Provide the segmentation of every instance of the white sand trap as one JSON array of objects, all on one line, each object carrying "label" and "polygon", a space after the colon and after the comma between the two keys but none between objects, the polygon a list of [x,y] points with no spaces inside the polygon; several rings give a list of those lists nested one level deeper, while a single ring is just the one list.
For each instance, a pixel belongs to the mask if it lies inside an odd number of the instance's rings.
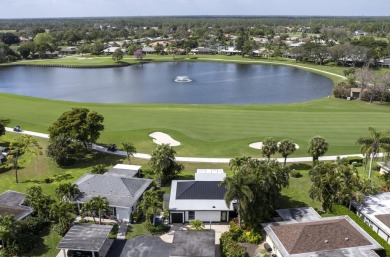
[{"label": "white sand trap", "polygon": [[[249,147],[256,149],[262,149],[262,147],[263,143],[261,142],[257,142],[249,144]],[[299,145],[297,144],[295,144],[295,148],[298,149],[299,149]],[[280,142],[278,142],[277,144],[279,147]]]},{"label": "white sand trap", "polygon": [[88,59],[84,57],[82,58],[78,58],[78,60],[84,60]]},{"label": "white sand trap", "polygon": [[148,135],[153,138],[153,142],[156,144],[160,145],[164,144],[168,144],[171,146],[178,146],[182,144],[180,142],[175,140],[170,136],[167,134],[160,132],[154,132]]}]

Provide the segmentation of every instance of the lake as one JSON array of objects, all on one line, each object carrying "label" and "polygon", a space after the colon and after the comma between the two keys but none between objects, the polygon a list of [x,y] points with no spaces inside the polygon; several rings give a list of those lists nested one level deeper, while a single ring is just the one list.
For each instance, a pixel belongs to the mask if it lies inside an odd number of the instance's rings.
[{"label": "lake", "polygon": [[[195,62],[168,62],[158,63],[140,64],[117,68],[78,69],[68,68],[40,67],[17,66],[0,68],[0,92],[59,100],[82,102],[113,103],[162,103],[185,104],[265,104],[272,103],[277,104],[301,102],[326,97],[331,94],[333,82],[329,79],[320,75],[295,68],[283,66],[269,65],[213,63]],[[178,83],[174,81],[177,76],[187,76],[193,81],[188,83]]]}]

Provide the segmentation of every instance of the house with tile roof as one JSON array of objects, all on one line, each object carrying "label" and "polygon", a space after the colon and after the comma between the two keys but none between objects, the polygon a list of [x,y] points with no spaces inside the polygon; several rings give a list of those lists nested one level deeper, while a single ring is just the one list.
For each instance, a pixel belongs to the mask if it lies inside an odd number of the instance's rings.
[{"label": "house with tile roof", "polygon": [[345,257],[349,256],[360,257],[378,257],[377,251],[382,250],[381,246],[348,216],[341,216],[322,218],[311,208],[299,208],[295,209],[278,210],[277,212],[282,220],[282,221],[263,224],[266,235],[267,248],[276,256],[281,257]]},{"label": "house with tile roof", "polygon": [[224,197],[226,190],[226,188],[220,185],[226,175],[218,169],[204,169],[202,170],[198,170],[195,176],[195,180],[173,180],[171,186],[171,190],[168,207],[170,214],[169,223],[184,223],[196,219],[205,222],[228,222],[234,214],[233,203],[227,206]]},{"label": "house with tile roof", "polygon": [[136,209],[137,204],[145,190],[147,190],[152,182],[152,179],[147,179],[126,177],[122,177],[114,175],[98,174],[91,174],[87,173],[80,177],[75,183],[78,187],[80,193],[74,198],[74,202],[78,203],[80,208],[80,204],[90,201],[95,196],[107,197],[112,213],[118,220],[129,221],[130,213],[133,213]]},{"label": "house with tile roof", "polygon": [[33,212],[32,208],[23,205],[24,200],[26,196],[25,194],[18,192],[10,190],[7,190],[7,191],[1,194],[0,195],[0,215],[5,214],[10,214],[14,215],[16,221],[23,219],[28,216]]},{"label": "house with tile roof", "polygon": [[390,244],[390,192],[384,192],[375,195],[369,196],[365,196],[361,203],[357,202],[353,202],[352,204],[358,216],[376,232],[380,236]]}]

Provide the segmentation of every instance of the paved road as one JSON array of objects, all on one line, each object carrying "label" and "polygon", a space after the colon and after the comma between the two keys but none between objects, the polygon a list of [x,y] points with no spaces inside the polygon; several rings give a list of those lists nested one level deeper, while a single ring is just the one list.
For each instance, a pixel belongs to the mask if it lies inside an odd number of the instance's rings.
[{"label": "paved road", "polygon": [[[180,162],[206,163],[228,163],[233,158],[218,158],[196,157],[176,157],[175,159]],[[12,128],[6,127],[6,131],[11,132],[25,134],[43,138],[49,138],[48,134],[22,130],[21,132],[14,132]],[[93,143],[92,148],[98,151],[104,152],[115,155],[122,156],[126,157],[126,152],[118,150],[119,151],[113,152],[107,151],[107,148],[94,144]],[[335,160],[338,158],[343,158],[352,156],[356,156],[363,157],[363,154],[352,154],[348,155],[341,155],[327,156],[323,156],[318,159],[321,161],[326,161]],[[290,163],[301,162],[311,162],[313,157],[293,157],[286,160]],[[133,155],[136,158],[145,159],[149,159],[152,157],[148,154],[141,153],[137,153]],[[284,158],[274,158],[280,162],[284,162]],[[378,158],[382,156],[382,154],[378,154]]]},{"label": "paved road", "polygon": [[108,253],[105,257],[169,257],[169,253],[171,248],[171,244],[163,241],[157,236],[138,236],[134,238],[127,240],[115,240]]}]

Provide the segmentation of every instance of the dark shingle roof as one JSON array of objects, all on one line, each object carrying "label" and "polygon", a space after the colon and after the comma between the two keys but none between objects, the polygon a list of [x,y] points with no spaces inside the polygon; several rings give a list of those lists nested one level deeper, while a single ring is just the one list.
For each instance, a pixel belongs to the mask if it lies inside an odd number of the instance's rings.
[{"label": "dark shingle roof", "polygon": [[223,200],[226,190],[224,186],[220,186],[220,181],[189,181],[187,182],[183,181],[177,183],[176,199],[190,199],[219,200]]},{"label": "dark shingle roof", "polygon": [[293,254],[322,251],[329,251],[339,249],[371,245],[371,243],[345,219],[340,219],[301,223],[285,224],[278,226],[272,226],[271,228],[277,236],[289,254]]},{"label": "dark shingle roof", "polygon": [[112,168],[105,172],[104,175],[108,175],[122,177],[126,177],[131,178],[136,176],[138,172],[137,170],[121,169],[116,168]]},{"label": "dark shingle roof", "polygon": [[18,220],[22,219],[32,213],[33,210],[30,207],[24,206],[22,204],[24,200],[26,195],[22,193],[9,190],[0,195],[0,214],[10,214],[14,215],[16,220]]}]

